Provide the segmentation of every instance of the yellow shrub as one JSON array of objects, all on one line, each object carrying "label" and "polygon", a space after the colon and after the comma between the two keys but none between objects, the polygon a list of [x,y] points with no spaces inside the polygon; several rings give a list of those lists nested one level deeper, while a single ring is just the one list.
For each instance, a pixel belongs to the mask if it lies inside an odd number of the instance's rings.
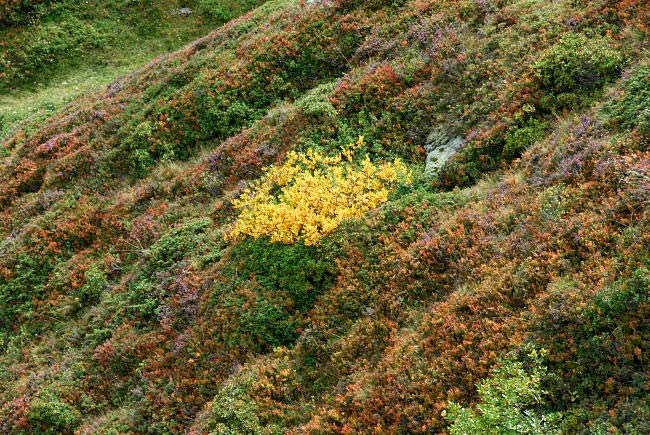
[{"label": "yellow shrub", "polygon": [[306,245],[315,245],[345,219],[359,216],[387,201],[390,190],[400,181],[410,181],[410,174],[405,165],[398,159],[391,163],[373,164],[367,155],[358,161],[354,161],[354,150],[363,144],[363,137],[355,144],[350,144],[335,156],[327,156],[311,149],[305,154],[290,152],[285,163],[281,166],[268,168],[263,177],[254,184],[251,189],[246,189],[241,197],[233,202],[234,208],[240,211],[240,215],[226,236],[229,241],[242,236],[254,237],[267,236],[274,242],[290,244],[302,239]]}]

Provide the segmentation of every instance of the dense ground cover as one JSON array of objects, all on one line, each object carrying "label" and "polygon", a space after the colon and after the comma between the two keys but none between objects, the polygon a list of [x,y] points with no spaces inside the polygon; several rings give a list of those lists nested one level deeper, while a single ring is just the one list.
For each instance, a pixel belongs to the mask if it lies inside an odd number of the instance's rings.
[{"label": "dense ground cover", "polygon": [[211,30],[262,3],[261,0],[232,1],[228,0],[166,0],[162,1],[132,0],[107,1],[93,0],[82,2],[69,0],[0,1],[0,139],[14,131],[16,123],[28,117],[44,118],[75,97],[96,89],[131,71],[144,65],[159,55],[176,49],[206,34]]},{"label": "dense ground cover", "polygon": [[[430,433],[519,429],[519,433],[649,433],[650,251],[648,208],[650,201],[650,68],[647,57],[648,13],[642,1],[556,1],[327,0],[302,2],[275,0],[107,85],[98,93],[77,98],[47,117],[28,120],[2,143],[0,186],[0,418],[7,433]],[[267,238],[224,238],[239,218],[234,200],[271,165],[281,166],[290,151],[334,155],[363,135],[358,152],[376,164],[400,158],[414,175],[394,188],[383,205],[359,218],[349,219],[315,243],[273,243]],[[433,176],[423,174],[426,151],[462,137],[461,150]],[[30,2],[9,2],[9,7],[30,8]]]}]

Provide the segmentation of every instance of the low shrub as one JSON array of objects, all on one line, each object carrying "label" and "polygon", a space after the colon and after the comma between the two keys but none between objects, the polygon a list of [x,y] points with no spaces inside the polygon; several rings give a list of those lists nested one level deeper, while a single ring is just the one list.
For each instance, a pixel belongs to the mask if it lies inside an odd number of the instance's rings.
[{"label": "low shrub", "polygon": [[650,65],[645,64],[634,69],[624,81],[622,93],[612,100],[603,105],[601,112],[608,120],[609,124],[620,129],[636,129],[639,133],[646,141],[650,139]]},{"label": "low shrub", "polygon": [[33,426],[39,428],[39,433],[46,435],[50,435],[65,433],[71,433],[77,427],[81,420],[81,415],[79,411],[71,405],[55,397],[49,397],[47,398],[35,398],[30,404],[29,418]]},{"label": "low shrub", "polygon": [[632,272],[630,278],[599,290],[592,297],[576,299],[574,286],[562,286],[552,292],[540,318],[532,330],[531,338],[538,345],[548,349],[549,368],[555,375],[544,385],[554,396],[553,407],[562,411],[566,418],[563,424],[563,433],[574,433],[597,422],[607,422],[607,428],[625,423],[631,433],[647,433],[650,428],[646,417],[649,413],[647,375],[643,368],[649,363],[649,356],[644,351],[650,331],[650,326],[647,321],[650,310],[650,298],[647,293],[650,286],[650,274],[647,268],[642,267]]},{"label": "low shrub", "polygon": [[503,158],[507,161],[509,161],[521,155],[522,152],[530,146],[544,137],[547,128],[547,124],[536,119],[532,118],[520,126],[512,128],[505,133],[504,140],[504,145],[502,153]]},{"label": "low shrub", "polygon": [[241,198],[233,202],[235,209],[240,210],[240,215],[227,236],[230,241],[242,236],[258,237],[269,236],[271,241],[290,244],[302,239],[306,245],[316,245],[326,235],[332,231],[344,220],[359,216],[387,201],[390,190],[402,181],[408,182],[410,175],[405,165],[397,158],[393,163],[373,164],[368,157],[358,162],[353,161],[353,150],[364,145],[362,136],[355,145],[351,144],[341,152],[330,157],[311,149],[305,154],[291,152],[283,166],[267,169],[265,176],[250,189],[245,190]]},{"label": "low shrub", "polygon": [[479,383],[478,390],[480,401],[476,410],[464,408],[457,404],[451,402],[446,418],[453,423],[450,428],[451,435],[468,435],[486,433],[498,435],[522,434],[560,434],[558,422],[562,416],[558,413],[543,413],[542,409],[544,392],[541,385],[547,369],[541,365],[541,358],[537,355],[532,355],[536,365],[527,370],[521,361],[507,361],[492,371],[490,377]]},{"label": "low shrub", "polygon": [[36,12],[46,6],[53,1],[51,0],[4,0],[0,2],[0,25],[5,26],[9,26],[27,22],[32,16]]},{"label": "low shrub", "polygon": [[232,249],[231,254],[233,258],[241,268],[240,272],[248,276],[254,276],[257,282],[270,291],[286,291],[295,302],[295,308],[299,310],[305,310],[311,305],[316,294],[326,287],[331,279],[330,273],[333,266],[319,247],[306,245],[300,242],[289,245],[272,243],[268,237],[261,237],[257,239],[244,239]]},{"label": "low shrub", "polygon": [[557,44],[544,51],[538,60],[532,64],[532,69],[545,94],[541,100],[542,108],[551,111],[556,111],[565,108],[577,107],[595,91],[614,78],[620,70],[624,63],[624,58],[620,51],[612,47],[612,41],[608,38],[597,36],[589,37],[582,34],[567,33],[561,37]]},{"label": "low shrub", "polygon": [[107,41],[105,35],[93,25],[71,16],[62,21],[44,24],[34,28],[29,34],[24,41],[20,40],[0,52],[0,65],[3,71],[0,75],[0,90],[13,87],[29,80],[46,70],[51,70],[52,66],[63,61],[82,57],[91,50],[105,46]]}]

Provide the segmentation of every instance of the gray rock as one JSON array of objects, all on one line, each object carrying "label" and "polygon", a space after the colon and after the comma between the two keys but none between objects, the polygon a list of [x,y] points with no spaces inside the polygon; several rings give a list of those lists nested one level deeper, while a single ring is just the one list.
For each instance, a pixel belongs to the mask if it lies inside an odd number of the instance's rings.
[{"label": "gray rock", "polygon": [[189,16],[192,12],[192,10],[190,8],[186,7],[178,9],[178,13],[182,16]]},{"label": "gray rock", "polygon": [[460,136],[451,137],[444,129],[436,129],[428,136],[425,148],[427,155],[426,159],[425,174],[430,177],[436,175],[448,160],[457,153],[466,140]]},{"label": "gray rock", "polygon": [[312,7],[320,5],[325,6],[332,6],[333,4],[332,0],[307,0],[306,3],[308,6]]}]

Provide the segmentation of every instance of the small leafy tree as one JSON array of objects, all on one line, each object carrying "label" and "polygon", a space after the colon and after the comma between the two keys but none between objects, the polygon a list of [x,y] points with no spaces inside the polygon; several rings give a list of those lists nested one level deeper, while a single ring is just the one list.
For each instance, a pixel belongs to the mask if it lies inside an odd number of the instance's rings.
[{"label": "small leafy tree", "polygon": [[523,363],[519,361],[507,361],[492,371],[491,376],[480,383],[478,389],[480,401],[475,410],[470,408],[464,408],[458,404],[451,402],[447,411],[446,419],[452,422],[449,432],[453,435],[493,434],[497,435],[552,434],[560,433],[558,426],[561,415],[557,413],[542,413],[543,397],[545,393],[541,387],[541,381],[546,373],[546,367],[541,365],[541,356],[534,350],[531,356],[534,361],[533,367],[526,371]]}]

